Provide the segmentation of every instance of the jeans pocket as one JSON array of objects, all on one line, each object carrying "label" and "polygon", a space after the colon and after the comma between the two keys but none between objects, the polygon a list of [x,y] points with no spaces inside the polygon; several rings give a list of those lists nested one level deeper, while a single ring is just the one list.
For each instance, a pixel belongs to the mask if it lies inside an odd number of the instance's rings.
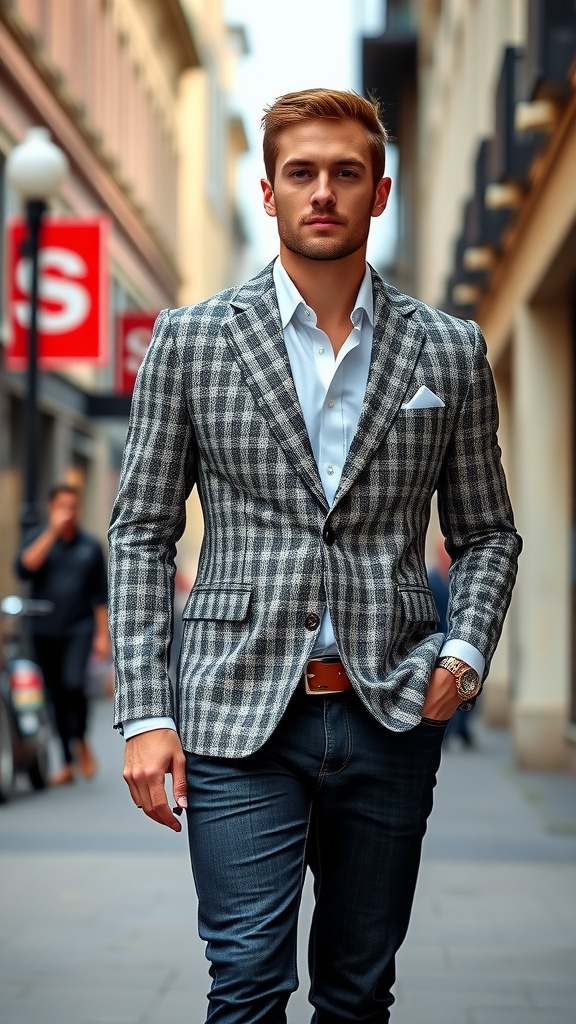
[{"label": "jeans pocket", "polygon": [[438,720],[426,717],[422,717],[421,722],[422,725],[428,726],[432,727],[436,729],[444,729],[448,726],[449,719],[445,720]]}]

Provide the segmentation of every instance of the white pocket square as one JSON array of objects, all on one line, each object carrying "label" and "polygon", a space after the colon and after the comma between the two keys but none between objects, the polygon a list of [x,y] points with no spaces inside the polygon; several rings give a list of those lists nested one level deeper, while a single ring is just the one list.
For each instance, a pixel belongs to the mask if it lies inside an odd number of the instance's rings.
[{"label": "white pocket square", "polygon": [[402,409],[415,409],[438,408],[442,408],[446,405],[438,396],[423,384],[418,390],[412,398],[406,403],[402,405]]}]

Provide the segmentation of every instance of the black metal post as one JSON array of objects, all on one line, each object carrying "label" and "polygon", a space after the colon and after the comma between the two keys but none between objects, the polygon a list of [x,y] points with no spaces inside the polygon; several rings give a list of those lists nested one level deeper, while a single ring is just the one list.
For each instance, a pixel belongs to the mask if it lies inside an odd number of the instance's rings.
[{"label": "black metal post", "polygon": [[38,371],[37,367],[38,279],[38,261],[41,223],[46,207],[44,200],[32,200],[27,202],[26,208],[28,231],[28,238],[26,244],[26,252],[30,260],[30,279],[27,381],[25,413],[25,453],[24,486],[20,523],[23,533],[38,523],[36,496],[37,492],[38,448],[39,439],[37,391]]}]

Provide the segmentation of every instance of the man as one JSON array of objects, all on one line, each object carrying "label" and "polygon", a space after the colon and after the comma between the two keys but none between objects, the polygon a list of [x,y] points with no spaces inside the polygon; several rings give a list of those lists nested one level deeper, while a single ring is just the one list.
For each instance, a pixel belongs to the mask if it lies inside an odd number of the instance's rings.
[{"label": "man", "polygon": [[[176,808],[186,807],[192,864],[199,901],[199,927],[211,965],[210,1024],[279,1024],[296,981],[296,923],[306,865],[314,872],[316,902],[310,942],[311,1000],[315,1024],[387,1021],[393,997],[394,957],[407,928],[445,723],[460,704],[480,691],[512,591],[520,542],[514,528],[496,441],[497,409],[483,340],[476,324],[455,320],[387,287],[365,261],[370,219],[384,213],[392,181],[383,175],[385,134],[375,104],[353,94],[319,89],[281,96],[264,115],[264,211],[277,220],[281,255],[256,278],[194,307],[161,313],[136,386],[121,482],[111,524],[111,609],[118,678],[116,720],[127,738],[124,775],[134,801],[154,821],[180,829],[164,793],[164,774],[172,774]],[[175,703],[168,682],[174,547],[185,526],[184,500],[196,483],[206,523],[197,579],[183,612],[184,628]],[[453,563],[450,627],[446,637],[437,631],[437,615],[426,577],[423,546],[434,490]]]},{"label": "man", "polygon": [[51,698],[63,757],[63,767],[50,779],[53,786],[74,782],[75,762],[84,778],[93,778],[97,769],[95,757],[86,740],[88,705],[86,686],[86,668],[91,651],[99,658],[105,659],[111,653],[107,621],[107,585],[105,560],[98,540],[79,528],[80,499],[77,488],[61,482],[52,488],[49,495],[47,524],[26,537],[16,565],[20,578],[31,581],[31,597],[52,602],[54,611],[32,620],[32,634],[35,657],[42,670],[46,686]]}]

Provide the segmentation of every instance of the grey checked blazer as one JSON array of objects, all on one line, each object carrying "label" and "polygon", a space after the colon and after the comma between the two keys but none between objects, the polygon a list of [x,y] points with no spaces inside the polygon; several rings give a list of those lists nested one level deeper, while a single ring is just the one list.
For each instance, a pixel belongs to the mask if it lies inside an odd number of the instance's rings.
[{"label": "grey checked blazer", "polygon": [[[432,496],[437,490],[441,523],[453,558],[449,636],[470,642],[484,654],[488,668],[510,599],[521,543],[514,527],[496,436],[498,410],[484,342],[477,324],[452,318],[392,289],[373,272],[375,328],[371,366],[362,410],[332,509],[327,505],[299,405],[284,343],[270,265],[244,286],[222,292],[202,304],[161,313],[136,383],[120,484],[110,526],[110,615],[116,667],[116,723],[145,716],[177,716],[184,750],[213,755],[242,757],[259,748],[276,726],[300,678],[315,641],[324,607],[328,604],[342,660],[361,701],[384,726],[399,732],[418,724],[429,678],[443,640],[425,570],[424,549]],[[185,498],[196,484],[206,523],[197,579],[185,606],[176,709],[167,672],[171,637],[175,545],[185,526]],[[445,408],[403,409],[423,383],[443,399]]]}]

